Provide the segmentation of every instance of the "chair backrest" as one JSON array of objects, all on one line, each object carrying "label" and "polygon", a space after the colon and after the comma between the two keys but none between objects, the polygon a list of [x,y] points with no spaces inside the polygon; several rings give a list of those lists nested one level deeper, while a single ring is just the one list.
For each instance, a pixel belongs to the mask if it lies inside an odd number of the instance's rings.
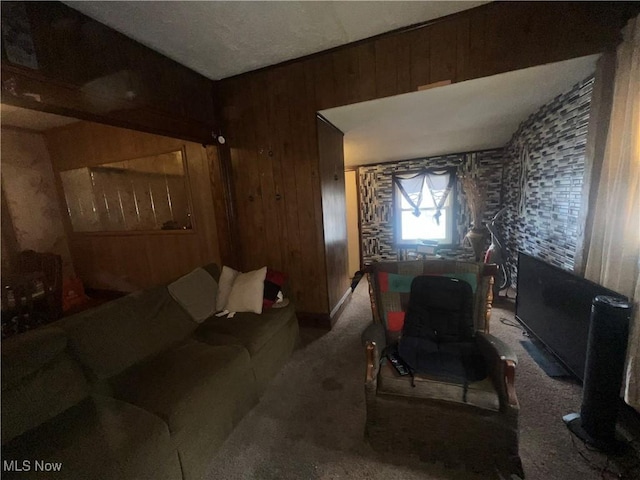
[{"label": "chair backrest", "polygon": [[403,328],[403,337],[428,338],[436,342],[459,342],[472,341],[475,333],[473,318],[473,298],[472,287],[468,282],[453,278],[442,276],[432,276],[422,275],[414,278],[411,285],[410,299]]},{"label": "chair backrest", "polygon": [[414,277],[421,275],[427,275],[446,276],[466,281],[471,285],[473,292],[473,316],[474,330],[488,332],[492,295],[493,276],[497,269],[495,265],[489,265],[479,262],[471,262],[452,260],[435,259],[427,260],[376,262],[369,266],[367,270],[369,281],[370,297],[374,321],[383,325],[387,333],[387,342],[396,342],[401,333],[410,295],[410,287]]}]

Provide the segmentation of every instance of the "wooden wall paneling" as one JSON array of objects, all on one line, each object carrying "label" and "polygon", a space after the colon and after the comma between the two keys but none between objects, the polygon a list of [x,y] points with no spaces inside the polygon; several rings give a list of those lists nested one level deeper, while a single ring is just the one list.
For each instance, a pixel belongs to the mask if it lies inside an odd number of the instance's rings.
[{"label": "wooden wall paneling", "polygon": [[152,285],[169,283],[197,267],[207,263],[201,254],[197,235],[190,233],[180,233],[164,235],[149,235],[139,237],[144,243],[143,247],[147,253],[150,275]]},{"label": "wooden wall paneling", "polygon": [[235,221],[238,234],[238,269],[245,269],[246,257],[246,250],[255,248],[252,242],[247,244],[247,230],[251,229],[253,220],[249,206],[248,195],[256,195],[251,190],[250,178],[242,173],[246,168],[246,159],[250,155],[255,143],[250,137],[253,133],[248,122],[252,115],[244,92],[251,86],[250,77],[245,76],[238,82],[221,91],[222,95],[228,102],[225,112],[229,121],[226,127],[229,136],[227,143],[230,155],[229,159],[231,167],[230,176],[233,185],[234,201],[237,215]]},{"label": "wooden wall paneling", "polygon": [[[116,161],[126,160],[146,156],[145,152],[154,151],[171,150],[170,146],[155,145],[150,149],[145,149],[143,137],[147,136],[131,130],[122,129],[108,125],[92,123],[90,124],[90,133],[93,146],[93,156],[91,159],[83,158],[77,160],[85,165],[87,161],[91,161],[91,165],[99,165]],[[173,141],[173,148],[179,148],[181,145],[181,141]]]},{"label": "wooden wall paneling", "polygon": [[191,199],[191,206],[192,220],[196,233],[196,237],[199,243],[200,261],[204,264],[221,261],[220,248],[220,239],[218,235],[217,218],[210,181],[209,163],[205,148],[197,144],[187,143],[185,149],[189,181],[189,188]]},{"label": "wooden wall paneling", "polygon": [[[266,69],[278,69],[292,81],[290,102],[277,109],[270,107],[271,116],[251,119],[247,128],[256,128],[261,121],[280,132],[279,116],[290,118],[290,136],[285,138],[278,133],[281,142],[290,142],[272,165],[275,184],[287,185],[285,216],[287,250],[297,252],[295,242],[300,244],[305,260],[299,268],[293,266],[292,281],[313,279],[323,288],[299,290],[298,309],[309,312],[326,313],[328,302],[328,283],[322,215],[323,208],[320,177],[315,113],[319,110],[415,90],[419,86],[443,80],[460,81],[499,73],[507,68],[513,69],[590,54],[599,51],[603,44],[619,36],[617,31],[637,6],[613,4],[571,4],[563,2],[530,4],[525,2],[493,2],[404,32],[390,34]],[[222,80],[223,89],[247,92],[247,80],[256,72]],[[239,101],[222,96],[220,100],[227,120],[229,111],[236,103],[247,104],[248,100]],[[574,15],[580,27],[567,26]],[[589,25],[595,27],[596,37],[589,37]],[[295,188],[295,203],[291,202],[290,188]],[[298,210],[295,216],[289,206],[294,204]],[[270,102],[276,102],[272,96],[278,93],[269,92]],[[604,11],[613,13],[608,17],[600,15]],[[293,234],[296,223],[299,234]]]},{"label": "wooden wall paneling", "polygon": [[360,64],[357,49],[346,49],[342,51],[341,61],[344,63],[344,71],[345,71],[343,83],[344,83],[346,91],[346,99],[343,103],[356,103],[362,101],[360,92],[358,88],[360,80]]},{"label": "wooden wall paneling", "polygon": [[298,66],[287,67],[278,77],[277,84],[272,86],[276,95],[284,95],[281,102],[271,107],[271,117],[276,123],[275,127],[281,139],[282,148],[277,159],[273,164],[277,193],[281,194],[281,200],[276,202],[278,208],[282,234],[280,248],[283,262],[282,271],[289,276],[288,287],[298,308],[306,301],[300,294],[305,284],[304,279],[303,265],[308,258],[308,247],[302,239],[301,217],[305,207],[299,204],[298,172],[300,171],[300,148],[295,147],[300,134],[301,108],[304,103],[304,73]]},{"label": "wooden wall paneling", "polygon": [[452,81],[460,82],[466,80],[469,74],[470,52],[470,17],[467,15],[461,15],[455,24],[456,32],[456,44],[457,48],[456,69],[456,77]]},{"label": "wooden wall paneling", "polygon": [[[96,268],[95,261],[96,257],[94,252],[92,239],[86,236],[79,236],[73,235],[70,226],[65,225],[71,254],[74,265],[74,269],[78,278],[82,279],[85,287],[93,288],[97,288],[97,282],[95,276]],[[68,220],[69,217],[64,218]]]},{"label": "wooden wall paneling", "polygon": [[458,75],[459,80],[466,80],[474,78],[478,78],[487,75],[488,69],[484,56],[485,48],[485,25],[487,9],[473,9],[468,12],[469,24],[469,45],[467,71],[465,75]]},{"label": "wooden wall paneling", "polygon": [[303,240],[307,246],[308,261],[303,263],[303,282],[308,282],[310,277],[318,280],[313,289],[308,289],[308,283],[301,284],[304,289],[305,301],[301,307],[305,312],[328,314],[328,293],[327,276],[325,260],[325,246],[322,219],[322,208],[321,185],[318,155],[318,136],[316,118],[318,99],[314,96],[317,91],[315,84],[319,79],[312,75],[313,69],[303,65],[304,76],[303,93],[305,100],[300,107],[299,125],[301,129],[299,134],[302,141],[296,172],[298,185],[306,190],[303,196],[299,196],[299,205],[304,205],[303,215],[300,219],[300,224],[303,231]]},{"label": "wooden wall paneling", "polygon": [[91,271],[87,279],[82,278],[87,287],[94,288],[130,292],[153,285],[149,273],[149,253],[146,248],[144,236],[90,235],[91,249]]},{"label": "wooden wall paneling", "polygon": [[[549,62],[585,55],[596,48],[600,52],[614,48],[622,38],[620,30],[626,23],[627,19],[637,15],[640,11],[640,2],[634,2],[572,2],[545,2],[544,8],[534,14],[535,20],[532,24],[530,39],[545,39],[541,51],[547,54],[542,61]],[[541,57],[536,55],[535,59],[540,63]]]},{"label": "wooden wall paneling", "polygon": [[376,84],[375,73],[376,69],[375,56],[375,45],[372,43],[365,43],[350,48],[349,51],[357,60],[357,75],[354,80],[349,89],[350,97],[350,103],[366,101],[376,98]]},{"label": "wooden wall paneling", "polygon": [[534,8],[546,8],[546,4],[534,6],[529,2],[525,2],[508,10],[501,8],[489,8],[486,18],[485,27],[485,48],[484,57],[491,67],[492,72],[499,73],[531,65],[532,59],[531,53],[539,47],[536,42],[532,42],[531,34],[532,24],[536,19]]},{"label": "wooden wall paneling", "polygon": [[352,103],[349,93],[350,85],[355,74],[355,70],[349,50],[338,50],[331,53],[332,65],[332,69],[334,80],[333,104],[338,105],[343,105]]},{"label": "wooden wall paneling", "polygon": [[[271,249],[278,254],[277,260],[269,266],[280,270],[290,275],[302,257],[299,244],[291,240],[298,235],[297,229],[298,221],[291,222],[290,214],[296,215],[298,209],[295,194],[295,177],[289,174],[293,166],[294,159],[291,151],[292,135],[290,117],[294,102],[299,100],[295,96],[295,90],[292,91],[292,68],[282,67],[269,72],[268,80],[269,106],[269,122],[271,126],[271,134],[275,142],[274,155],[270,157],[271,177],[273,184],[272,199],[274,211],[271,221],[276,231],[275,242],[270,245]],[[285,185],[285,177],[293,177],[293,186]]]},{"label": "wooden wall paneling", "polygon": [[410,92],[413,90],[411,84],[411,46],[406,37],[401,36],[397,36],[398,39],[397,44],[396,58],[397,72],[397,85],[396,94],[401,94]]},{"label": "wooden wall paneling", "polygon": [[430,83],[430,42],[429,29],[424,27],[408,32],[406,35],[407,42],[410,46],[410,60],[409,58],[411,90],[416,91],[419,87]]},{"label": "wooden wall paneling", "polygon": [[317,121],[318,137],[318,154],[320,167],[325,251],[328,291],[329,310],[333,311],[345,293],[349,285],[348,270],[348,249],[347,226],[343,145],[343,133],[323,119],[318,117]]},{"label": "wooden wall paneling", "polygon": [[376,82],[376,97],[378,98],[396,95],[398,92],[398,57],[397,53],[398,47],[398,37],[395,35],[386,37],[382,37],[375,40]]},{"label": "wooden wall paneling", "polygon": [[219,249],[220,267],[227,265],[235,269],[239,269],[237,250],[239,248],[236,227],[235,199],[233,194],[230,173],[230,153],[227,145],[223,146],[206,146],[206,154],[208,163],[209,183],[213,204],[213,214],[216,220],[216,229]]},{"label": "wooden wall paneling", "polygon": [[211,142],[211,131],[218,123],[213,104],[212,81],[59,2],[22,2],[27,12],[38,64],[37,70],[10,63],[5,55],[2,62],[3,102],[19,106],[130,128],[203,142]]},{"label": "wooden wall paneling", "polygon": [[[87,165],[93,165],[92,161],[96,156],[92,139],[92,127],[90,123],[85,122],[76,123],[52,129],[45,133],[45,138],[55,171],[60,171],[78,168]],[[66,211],[66,207],[62,211]]]},{"label": "wooden wall paneling", "polygon": [[279,225],[280,221],[277,206],[273,164],[278,163],[282,148],[282,141],[281,134],[274,123],[272,113],[274,109],[278,109],[283,97],[272,91],[273,83],[280,75],[279,70],[271,70],[257,73],[258,88],[253,91],[257,97],[254,102],[259,108],[256,112],[257,118],[265,118],[267,122],[259,122],[255,127],[258,151],[257,160],[257,166],[261,196],[261,205],[264,218],[264,229],[261,236],[255,239],[265,244],[265,254],[261,261],[260,268],[265,265],[280,268],[282,264],[281,245],[282,232]]},{"label": "wooden wall paneling", "polygon": [[444,80],[448,80],[455,81],[456,77],[457,57],[457,21],[455,19],[438,22],[432,25],[429,30],[430,36],[430,55],[429,59],[430,63],[430,76],[429,83],[433,83]]},{"label": "wooden wall paneling", "polygon": [[315,104],[316,109],[319,110],[335,107],[335,86],[336,78],[334,72],[333,56],[330,52],[316,57],[313,62],[308,63],[314,73],[314,81],[310,84],[315,86],[314,92]]},{"label": "wooden wall paneling", "polygon": [[238,99],[242,105],[241,114],[242,148],[236,150],[236,157],[233,163],[233,176],[238,186],[236,190],[237,196],[237,204],[243,208],[240,212],[240,238],[243,246],[241,267],[244,271],[262,267],[266,256],[266,246],[264,241],[265,231],[265,222],[260,181],[259,160],[259,153],[260,145],[256,130],[256,120],[260,106],[253,103],[260,92],[255,91],[263,87],[258,81],[255,75],[248,77],[248,89],[242,91],[242,98]]},{"label": "wooden wall paneling", "polygon": [[149,156],[183,148],[187,167],[194,227],[192,231],[170,231],[107,233],[74,233],[67,215],[63,219],[76,269],[87,287],[128,291],[170,281],[200,265],[211,262],[220,263],[220,256],[216,214],[212,197],[209,167],[205,149],[201,145],[176,139],[116,128],[110,126],[85,122],[79,122],[47,131],[45,135],[57,180],[57,187],[61,203],[66,211],[59,171]]}]

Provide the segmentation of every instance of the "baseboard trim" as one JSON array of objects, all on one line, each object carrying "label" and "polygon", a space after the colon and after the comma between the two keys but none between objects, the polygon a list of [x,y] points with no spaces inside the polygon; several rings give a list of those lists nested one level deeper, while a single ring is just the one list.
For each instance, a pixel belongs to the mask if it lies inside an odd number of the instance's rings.
[{"label": "baseboard trim", "polygon": [[352,292],[351,288],[349,287],[337,304],[330,313],[322,313],[306,312],[296,311],[298,322],[301,327],[318,328],[330,330],[336,322],[342,312],[347,304]]},{"label": "baseboard trim", "polygon": [[352,293],[352,289],[349,287],[345,292],[337,304],[333,309],[330,314],[331,326],[333,326],[346,306],[347,301],[350,297]]}]

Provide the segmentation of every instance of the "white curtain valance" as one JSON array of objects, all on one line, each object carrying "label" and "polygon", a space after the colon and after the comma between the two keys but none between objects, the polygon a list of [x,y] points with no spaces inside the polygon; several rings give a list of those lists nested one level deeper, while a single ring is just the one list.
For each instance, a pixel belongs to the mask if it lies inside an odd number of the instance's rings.
[{"label": "white curtain valance", "polygon": [[421,214],[420,209],[423,199],[424,184],[426,183],[436,209],[434,219],[438,225],[441,214],[441,210],[444,206],[455,181],[455,174],[451,169],[444,170],[425,170],[418,173],[405,175],[401,174],[397,174],[393,176],[393,182],[399,190],[401,194],[413,209],[413,214],[418,218]]}]

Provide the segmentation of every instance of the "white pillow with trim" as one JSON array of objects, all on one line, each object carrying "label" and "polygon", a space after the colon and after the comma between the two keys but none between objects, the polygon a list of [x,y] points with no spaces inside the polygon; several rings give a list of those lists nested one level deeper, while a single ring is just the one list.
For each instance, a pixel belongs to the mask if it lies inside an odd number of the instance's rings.
[{"label": "white pillow with trim", "polygon": [[267,271],[267,266],[260,269],[244,273],[238,274],[235,279],[226,304],[224,308],[230,312],[251,312],[259,314],[262,313],[263,300],[264,294],[264,283]]},{"label": "white pillow with trim", "polygon": [[218,310],[225,310],[235,279],[241,273],[227,266],[223,266],[218,283],[218,287],[216,299],[216,305]]}]

